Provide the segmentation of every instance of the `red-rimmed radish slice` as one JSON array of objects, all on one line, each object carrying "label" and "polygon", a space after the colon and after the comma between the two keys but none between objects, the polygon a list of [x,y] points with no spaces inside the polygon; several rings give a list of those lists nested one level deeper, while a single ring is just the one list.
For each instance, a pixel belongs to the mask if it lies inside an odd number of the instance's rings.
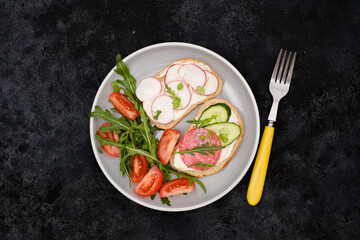
[{"label": "red-rimmed radish slice", "polygon": [[[173,106],[172,101],[173,101],[171,97],[167,95],[161,95],[157,97],[156,97],[153,102],[151,108],[153,117],[158,123],[166,124],[172,122],[173,120]],[[158,119],[155,119],[156,115]],[[160,111],[159,113],[157,112]]]},{"label": "red-rimmed radish slice", "polygon": [[181,77],[178,73],[179,68],[183,66],[182,64],[173,64],[168,68],[166,73],[165,76],[164,80],[166,84],[170,83],[172,81],[176,80],[180,80],[181,78]]},{"label": "red-rimmed radish slice", "polygon": [[[175,95],[181,99],[179,108],[175,108],[175,110],[181,110],[187,107],[189,104],[191,100],[191,93],[189,88],[184,81],[176,80],[167,84],[167,86],[171,88],[174,91]],[[165,94],[169,95],[171,94],[167,93]],[[181,88],[180,90],[178,89]]]},{"label": "red-rimmed radish slice", "polygon": [[149,100],[161,92],[162,88],[162,84],[160,82],[157,78],[149,77],[150,78],[146,78],[140,81],[136,88],[136,95],[139,100],[143,102]]},{"label": "red-rimmed radish slice", "polygon": [[195,91],[198,86],[204,86],[206,79],[206,75],[204,71],[199,67],[193,64],[186,64],[188,65],[183,65],[183,66],[179,68],[178,72],[181,77],[182,80],[187,82]]},{"label": "red-rimmed radish slice", "polygon": [[205,71],[207,79],[205,84],[204,89],[205,95],[210,95],[214,94],[217,90],[219,86],[219,82],[217,77],[216,76],[216,75],[211,72],[207,71]]}]

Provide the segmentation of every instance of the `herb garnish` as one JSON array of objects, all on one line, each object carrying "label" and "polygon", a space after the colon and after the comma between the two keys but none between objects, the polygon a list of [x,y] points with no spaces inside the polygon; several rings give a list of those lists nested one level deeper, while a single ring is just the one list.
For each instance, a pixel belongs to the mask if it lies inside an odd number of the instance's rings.
[{"label": "herb garnish", "polygon": [[182,90],[183,88],[183,83],[182,82],[178,84],[177,87],[178,90]]},{"label": "herb garnish", "polygon": [[227,143],[228,141],[228,134],[220,134],[219,137],[222,141],[222,142]]},{"label": "herb garnish", "polygon": [[214,118],[215,120],[217,116],[216,115],[212,115],[211,117],[201,120],[189,120],[186,122],[196,124],[196,126],[201,128],[202,127],[206,125],[212,121]]},{"label": "herb garnish", "polygon": [[211,167],[216,166],[216,165],[203,162],[197,162],[193,163],[189,165],[188,166],[188,167],[192,166],[196,166],[200,167],[203,166],[203,170],[205,170],[207,168]]},{"label": "herb garnish", "polygon": [[205,94],[204,87],[199,85],[199,87],[198,85],[196,89],[199,94],[204,95]]},{"label": "herb garnish", "polygon": [[155,114],[154,119],[158,120],[158,118],[162,111],[161,110],[157,110],[156,112],[156,116]]},{"label": "herb garnish", "polygon": [[184,151],[177,152],[173,152],[173,154],[181,154],[188,153],[194,156],[195,151],[196,152],[202,155],[208,155],[210,154],[215,155],[214,151],[225,148],[227,146],[217,146],[216,144],[212,145],[209,146],[209,142],[206,142],[206,143],[200,146],[195,147],[191,149],[188,149]]},{"label": "herb garnish", "polygon": [[166,83],[165,86],[167,90],[166,92],[170,94],[173,99],[173,107],[175,108],[179,108],[180,106],[181,99],[175,95],[175,92],[169,87],[168,86]]}]

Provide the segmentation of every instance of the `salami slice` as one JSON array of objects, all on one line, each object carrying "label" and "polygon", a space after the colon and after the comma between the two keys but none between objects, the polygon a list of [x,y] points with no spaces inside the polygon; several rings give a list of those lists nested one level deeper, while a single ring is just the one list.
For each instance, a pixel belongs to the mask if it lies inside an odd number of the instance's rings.
[{"label": "salami slice", "polygon": [[[205,145],[203,144],[210,143],[207,145],[212,145],[221,146],[221,142],[218,136],[212,131],[207,129],[201,128],[193,128],[185,134],[179,143],[179,151],[184,151],[195,147]],[[201,162],[209,164],[213,164],[215,165],[218,161],[220,157],[221,153],[221,149],[214,151],[215,155],[211,154],[205,155],[195,152],[194,155],[187,153],[181,154],[181,158],[185,165],[188,166],[192,164],[197,162]],[[206,170],[211,169],[208,167],[204,169],[204,166],[197,166],[193,165],[189,167],[198,170]]]}]

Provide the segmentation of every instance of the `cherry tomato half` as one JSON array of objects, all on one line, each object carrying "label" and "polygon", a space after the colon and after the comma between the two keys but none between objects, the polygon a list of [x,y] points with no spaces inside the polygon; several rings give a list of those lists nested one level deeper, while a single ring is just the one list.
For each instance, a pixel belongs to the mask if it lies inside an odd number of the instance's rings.
[{"label": "cherry tomato half", "polygon": [[195,183],[193,182],[191,186],[189,180],[189,179],[183,177],[181,178],[174,179],[165,183],[161,188],[159,192],[159,194],[161,198],[164,197],[173,196],[178,194],[192,192],[195,188]]},{"label": "cherry tomato half", "polygon": [[132,158],[132,160],[130,162],[131,173],[130,174],[131,180],[136,183],[141,181],[148,171],[148,163],[147,158],[143,155],[134,155]]},{"label": "cherry tomato half", "polygon": [[162,184],[163,180],[163,174],[159,168],[155,165],[154,165],[139,183],[135,186],[134,191],[140,196],[144,197],[148,197],[154,195],[160,188]]},{"label": "cherry tomato half", "polygon": [[180,135],[180,131],[179,131],[172,129],[167,129],[163,134],[159,142],[158,147],[158,156],[161,162],[165,163],[166,165],[169,161],[171,156],[172,151],[173,151],[177,141],[179,139]]},{"label": "cherry tomato half", "polygon": [[[102,148],[106,154],[107,154],[113,157],[118,157],[120,156],[120,152],[119,147],[108,145],[103,145]],[[109,139],[117,142],[119,139],[119,135],[114,132],[116,131],[112,131],[104,132],[99,129],[98,132],[99,135],[103,138]],[[110,123],[105,123],[100,127],[111,125]]]},{"label": "cherry tomato half", "polygon": [[111,102],[116,109],[124,116],[134,121],[139,114],[139,113],[135,108],[133,103],[125,96],[122,94],[118,92],[113,92],[109,97]]}]

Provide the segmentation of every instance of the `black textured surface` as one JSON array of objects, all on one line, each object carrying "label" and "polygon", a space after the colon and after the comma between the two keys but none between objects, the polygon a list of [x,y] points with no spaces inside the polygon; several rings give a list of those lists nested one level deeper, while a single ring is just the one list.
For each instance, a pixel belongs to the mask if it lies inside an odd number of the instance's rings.
[{"label": "black textured surface", "polygon": [[[0,121],[0,239],[120,239],[124,238],[155,239],[359,239],[360,211],[359,185],[360,111],[359,93],[360,89],[360,6],[359,1],[200,1],[188,0],[161,2],[157,1],[54,1],[4,1],[0,2],[0,59],[0,104],[1,108]],[[168,41],[190,42],[209,48],[229,60],[246,78],[257,100],[263,129],[272,100],[267,86],[279,48],[296,50],[298,54],[292,86],[288,95],[281,103],[265,188],[261,202],[255,207],[248,206],[246,192],[251,172],[228,194],[217,202],[197,210],[180,213],[160,212],[143,207],[127,199],[110,184],[97,165],[90,144],[88,128],[91,105],[98,87],[114,63],[115,54],[120,53],[125,57],[134,51],[151,44]]]}]

